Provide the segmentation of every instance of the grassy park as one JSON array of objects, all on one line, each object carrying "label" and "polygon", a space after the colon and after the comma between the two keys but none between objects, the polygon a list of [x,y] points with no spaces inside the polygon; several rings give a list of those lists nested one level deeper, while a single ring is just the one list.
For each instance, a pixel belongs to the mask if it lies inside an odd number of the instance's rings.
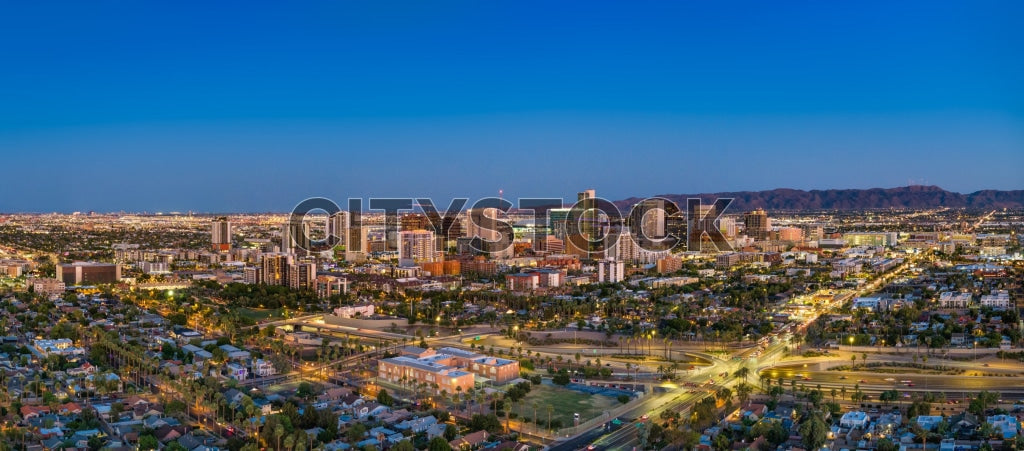
[{"label": "grassy park", "polygon": [[551,419],[560,421],[562,427],[573,426],[573,413],[579,413],[582,422],[600,415],[609,410],[613,409],[621,404],[618,400],[610,396],[589,394],[557,386],[544,384],[533,387],[523,400],[514,407],[512,411],[523,417],[532,419],[535,415],[534,406],[536,406],[536,416],[540,417],[542,427],[547,427],[549,405],[551,409]]}]

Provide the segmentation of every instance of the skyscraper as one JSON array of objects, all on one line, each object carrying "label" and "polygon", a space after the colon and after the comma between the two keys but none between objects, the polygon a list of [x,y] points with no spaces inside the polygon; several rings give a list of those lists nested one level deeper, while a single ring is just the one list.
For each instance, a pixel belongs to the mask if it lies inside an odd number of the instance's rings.
[{"label": "skyscraper", "polygon": [[316,278],[316,265],[312,262],[298,262],[288,266],[288,286],[293,289],[313,289]]},{"label": "skyscraper", "polygon": [[547,211],[548,221],[548,226],[553,236],[558,239],[564,241],[568,235],[567,230],[567,223],[570,212],[570,208],[552,208]]},{"label": "skyscraper", "polygon": [[665,203],[664,199],[653,198],[651,199],[646,199],[634,205],[630,213],[629,223],[630,229],[634,234],[651,239],[663,238],[666,234],[665,223],[666,216]]},{"label": "skyscraper", "polygon": [[442,222],[441,231],[435,231],[438,244],[438,251],[445,252],[455,247],[456,240],[463,235],[462,221],[459,216],[446,216],[442,218]]},{"label": "skyscraper", "polygon": [[433,231],[421,230],[404,230],[399,233],[399,259],[402,265],[419,263],[432,262],[438,259]]},{"label": "skyscraper", "polygon": [[571,209],[566,225],[567,238],[566,249],[573,253],[585,258],[591,258],[594,251],[601,246],[597,239],[599,235],[599,214],[596,203],[596,192],[592,188],[577,193],[577,202]]},{"label": "skyscraper", "polygon": [[735,239],[736,235],[736,221],[734,217],[722,217],[719,221],[719,227],[725,237],[730,240]]},{"label": "skyscraper", "polygon": [[337,241],[337,245],[345,247],[348,236],[349,222],[349,214],[345,211],[338,211],[329,217],[327,225],[327,237],[334,237]]},{"label": "skyscraper", "polygon": [[687,248],[689,251],[710,252],[717,252],[717,247],[712,243],[708,232],[714,230],[716,226],[714,223],[717,215],[716,209],[714,204],[695,203],[687,205],[689,209],[687,217]]},{"label": "skyscraper", "polygon": [[291,256],[285,253],[267,253],[262,255],[262,261],[261,268],[262,274],[259,278],[264,284],[271,285],[288,285],[289,281],[288,272],[289,267],[292,260]]},{"label": "skyscraper", "polygon": [[577,193],[577,200],[582,208],[582,220],[579,225],[580,231],[588,240],[596,238],[597,222],[596,199],[596,191],[592,189],[588,189]]},{"label": "skyscraper", "polygon": [[635,263],[639,255],[639,251],[637,237],[632,234],[629,227],[622,227],[619,234],[605,234],[605,258],[631,263]]},{"label": "skyscraper", "polygon": [[603,283],[608,282],[613,283],[620,282],[624,279],[625,273],[624,261],[612,260],[601,260],[597,262],[598,272],[598,282]]},{"label": "skyscraper", "polygon": [[434,230],[429,218],[425,214],[417,213],[407,213],[409,214],[402,215],[400,219],[400,230]]},{"label": "skyscraper", "polygon": [[360,211],[355,209],[348,211],[348,220],[347,238],[344,243],[346,247],[345,256],[345,260],[352,262],[365,260],[370,251],[368,240],[368,228],[362,224],[362,215]]},{"label": "skyscraper", "polygon": [[748,236],[757,240],[768,240],[770,229],[771,229],[770,220],[766,213],[763,209],[758,208],[744,215],[744,223],[747,236]]},{"label": "skyscraper", "polygon": [[281,233],[281,252],[298,255],[305,255],[311,246],[310,233],[310,224],[305,220],[289,220],[282,224]]},{"label": "skyscraper", "polygon": [[485,253],[494,258],[507,258],[512,256],[514,251],[512,243],[513,237],[512,228],[498,219],[499,209],[491,207],[467,210],[468,221],[466,221],[467,229],[466,237],[472,240],[472,247],[475,251]]},{"label": "skyscraper", "polygon": [[217,217],[211,223],[211,246],[213,251],[228,251],[231,247],[231,240],[232,232],[231,225],[226,217]]}]

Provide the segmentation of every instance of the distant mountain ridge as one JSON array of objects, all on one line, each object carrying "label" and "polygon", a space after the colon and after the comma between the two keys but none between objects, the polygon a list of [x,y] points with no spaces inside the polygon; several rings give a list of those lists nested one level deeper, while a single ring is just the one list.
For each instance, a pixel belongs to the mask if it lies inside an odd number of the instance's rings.
[{"label": "distant mountain ridge", "polygon": [[[896,188],[805,190],[787,189],[783,188],[764,191],[748,191],[693,194],[664,194],[655,196],[672,200],[681,208],[685,208],[686,198],[700,198],[708,204],[718,198],[734,198],[729,210],[733,213],[743,212],[758,208],[770,210],[851,210],[900,208],[917,209],[941,207],[960,208],[1024,208],[1024,190],[983,190],[965,194],[947,191],[937,186],[916,185]],[[634,197],[613,202],[622,210],[626,211],[642,198]]]}]

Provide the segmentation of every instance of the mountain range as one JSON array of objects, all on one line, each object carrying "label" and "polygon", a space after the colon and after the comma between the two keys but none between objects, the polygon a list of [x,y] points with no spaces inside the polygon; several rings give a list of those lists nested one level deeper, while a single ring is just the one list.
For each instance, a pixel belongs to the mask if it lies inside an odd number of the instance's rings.
[{"label": "mountain range", "polygon": [[[758,208],[769,210],[853,210],[876,209],[919,209],[940,207],[959,208],[1024,208],[1024,190],[983,190],[965,194],[948,191],[936,186],[915,185],[893,188],[812,190],[808,191],[782,188],[764,191],[748,191],[693,194],[662,194],[653,197],[662,197],[673,201],[681,208],[685,208],[687,198],[701,198],[703,203],[710,203],[719,198],[734,198],[733,202],[728,209],[734,212],[743,212]],[[613,202],[622,210],[626,211],[642,198],[634,197]]]}]

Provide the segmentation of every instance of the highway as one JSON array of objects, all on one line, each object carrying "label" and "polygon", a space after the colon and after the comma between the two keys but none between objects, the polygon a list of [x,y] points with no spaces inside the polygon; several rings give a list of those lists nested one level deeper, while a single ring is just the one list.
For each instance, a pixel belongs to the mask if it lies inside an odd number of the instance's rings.
[{"label": "highway", "polygon": [[[736,351],[729,360],[713,359],[711,366],[684,377],[682,381],[702,384],[712,378],[716,383],[705,390],[682,388],[659,394],[651,394],[641,403],[621,417],[633,421],[645,414],[653,420],[658,420],[660,413],[668,409],[680,412],[689,412],[695,403],[708,396],[713,396],[714,391],[722,387],[734,388],[741,381],[731,375],[742,366],[752,369],[748,382],[756,387],[760,383],[757,370],[772,366],[785,351],[787,347],[787,340],[775,339],[771,344],[766,346],[762,354],[755,357],[756,347]],[[831,301],[819,303],[793,328],[793,332],[798,334],[821,315],[832,311],[855,297],[874,290],[911,267],[920,255],[909,257],[899,266],[857,289],[833,298]],[[595,449],[610,450],[631,450],[638,446],[638,429],[633,422],[619,429],[604,435],[592,442]],[[552,445],[551,450],[568,451],[583,448],[580,443],[582,437],[589,437],[594,432],[584,432],[575,437]],[[818,384],[813,379],[804,383]],[[892,388],[886,384],[886,389]],[[822,383],[823,389],[827,385]]]},{"label": "highway", "polygon": [[[942,392],[953,395],[984,390],[998,391],[1013,399],[1019,399],[1024,393],[1024,379],[1018,376],[976,376],[929,374],[930,375],[908,373],[896,374],[889,374],[866,371],[809,371],[798,366],[784,366],[762,370],[762,373],[770,375],[774,384],[781,377],[785,382],[784,386],[788,387],[791,380],[796,380],[798,385],[814,387],[820,384],[824,388],[839,388],[846,387],[850,393],[856,384],[865,392],[873,392],[896,389],[902,392]],[[911,385],[901,381],[910,381]]]}]

